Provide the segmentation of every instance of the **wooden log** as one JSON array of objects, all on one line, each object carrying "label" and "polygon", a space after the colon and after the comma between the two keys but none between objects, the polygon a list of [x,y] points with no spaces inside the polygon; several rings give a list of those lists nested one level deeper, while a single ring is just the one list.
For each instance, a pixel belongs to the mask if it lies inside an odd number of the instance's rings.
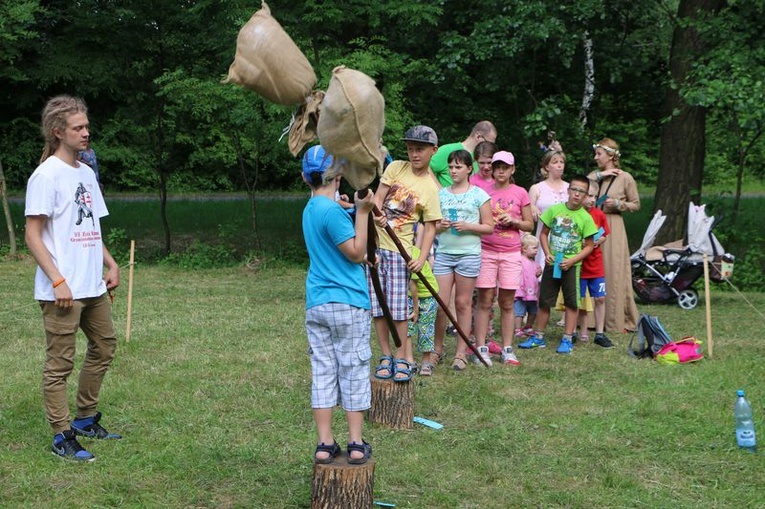
[{"label": "wooden log", "polygon": [[370,409],[368,415],[369,420],[395,429],[409,429],[413,427],[414,409],[414,385],[409,382],[393,382],[391,378],[382,380],[372,377],[371,382],[372,397]]},{"label": "wooden log", "polygon": [[350,508],[373,509],[375,459],[371,458],[364,464],[356,465],[347,463],[347,457],[344,452],[329,464],[320,464],[314,463],[311,488],[311,509],[346,509]]}]

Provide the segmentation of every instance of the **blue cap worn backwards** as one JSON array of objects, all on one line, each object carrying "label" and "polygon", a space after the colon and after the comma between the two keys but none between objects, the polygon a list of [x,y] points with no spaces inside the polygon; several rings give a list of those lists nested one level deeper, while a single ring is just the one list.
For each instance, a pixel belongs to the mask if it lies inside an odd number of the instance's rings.
[{"label": "blue cap worn backwards", "polygon": [[302,159],[302,168],[303,174],[310,182],[312,173],[318,173],[322,174],[333,164],[333,157],[325,151],[325,149],[320,145],[315,145],[307,150]]}]

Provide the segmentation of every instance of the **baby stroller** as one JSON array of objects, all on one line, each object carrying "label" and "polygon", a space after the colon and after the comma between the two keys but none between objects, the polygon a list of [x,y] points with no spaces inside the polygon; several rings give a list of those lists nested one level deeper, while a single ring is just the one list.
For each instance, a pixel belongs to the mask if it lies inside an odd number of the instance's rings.
[{"label": "baby stroller", "polygon": [[690,203],[689,210],[687,235],[688,243],[685,247],[681,239],[663,246],[651,246],[666,217],[658,210],[646,230],[641,247],[631,256],[632,278],[633,288],[640,301],[652,303],[667,303],[675,300],[682,309],[694,309],[699,301],[699,294],[692,286],[704,274],[703,255],[708,255],[710,280],[717,282],[723,281],[732,275],[735,257],[726,252],[712,232],[719,220],[706,215],[704,205],[698,206]]}]

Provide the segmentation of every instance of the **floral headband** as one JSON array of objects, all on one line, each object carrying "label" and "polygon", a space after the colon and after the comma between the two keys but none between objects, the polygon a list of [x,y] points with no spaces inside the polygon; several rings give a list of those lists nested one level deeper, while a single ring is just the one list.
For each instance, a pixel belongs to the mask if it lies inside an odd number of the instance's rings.
[{"label": "floral headband", "polygon": [[607,153],[612,154],[618,157],[620,156],[620,154],[619,150],[599,144],[593,144],[592,146],[593,150],[600,148],[607,152]]}]

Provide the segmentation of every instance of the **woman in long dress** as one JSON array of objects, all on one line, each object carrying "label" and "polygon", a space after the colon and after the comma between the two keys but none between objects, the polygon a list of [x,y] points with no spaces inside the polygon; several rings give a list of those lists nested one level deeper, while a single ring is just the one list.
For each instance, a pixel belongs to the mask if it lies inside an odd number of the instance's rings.
[{"label": "woman in long dress", "polygon": [[611,232],[607,242],[601,246],[605,271],[606,287],[606,330],[612,332],[635,331],[638,315],[633,293],[632,284],[630,255],[627,236],[622,214],[640,210],[640,201],[636,183],[631,175],[620,168],[620,155],[618,143],[609,138],[605,138],[593,146],[595,152],[594,159],[599,169],[592,172],[587,176],[600,184],[597,205],[605,212]]}]

